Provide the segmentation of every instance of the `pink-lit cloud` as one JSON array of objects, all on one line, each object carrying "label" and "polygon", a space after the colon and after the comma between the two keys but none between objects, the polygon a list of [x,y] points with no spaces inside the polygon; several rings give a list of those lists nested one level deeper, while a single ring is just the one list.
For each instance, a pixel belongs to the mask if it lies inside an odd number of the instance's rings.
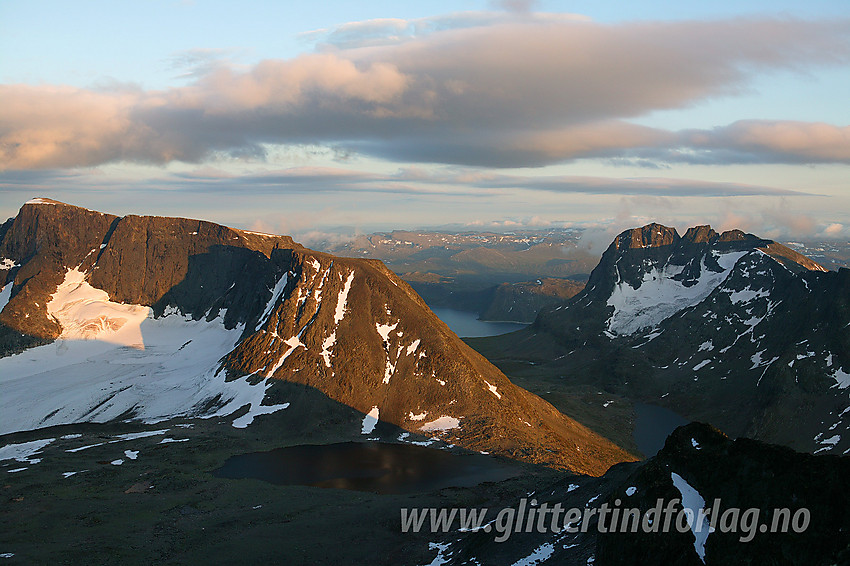
[{"label": "pink-lit cloud", "polygon": [[120,161],[162,164],[174,161],[201,162],[216,151],[261,158],[267,144],[319,144],[394,160],[497,166],[543,165],[585,157],[704,162],[850,162],[848,126],[780,121],[742,121],[710,130],[673,132],[634,125],[627,120],[655,111],[683,108],[712,97],[737,94],[760,72],[850,62],[850,22],[811,22],[773,19],[700,22],[646,22],[605,26],[571,17],[529,13],[510,18],[503,14],[470,14],[430,21],[383,20],[345,26],[327,34],[329,39],[317,52],[285,60],[266,60],[244,70],[219,61],[202,69],[191,84],[157,92],[128,88],[100,90],[55,86],[0,85],[0,168],[8,170],[84,166]]}]

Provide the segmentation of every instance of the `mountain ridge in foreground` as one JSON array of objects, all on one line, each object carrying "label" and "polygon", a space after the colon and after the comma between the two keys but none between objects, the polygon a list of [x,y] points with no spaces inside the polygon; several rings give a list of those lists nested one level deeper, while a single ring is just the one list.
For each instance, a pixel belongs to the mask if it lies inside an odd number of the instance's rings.
[{"label": "mountain ridge in foreground", "polygon": [[289,238],[233,229],[204,221],[148,216],[114,216],[45,199],[32,199],[0,229],[0,279],[4,283],[0,316],[0,365],[3,369],[3,433],[67,423],[137,417],[152,423],[175,415],[206,416],[242,413],[233,424],[246,427],[257,416],[287,409],[289,403],[265,404],[264,392],[276,379],[306,385],[363,413],[362,434],[369,435],[378,420],[464,447],[599,476],[614,463],[635,458],[519,387],[453,334],[427,307],[413,290],[378,261],[342,258],[307,250]]},{"label": "mountain ridge in foreground", "polygon": [[[621,233],[606,250],[583,291],[562,305],[542,310],[532,327],[509,336],[469,341],[498,365],[510,364],[518,376],[524,359],[539,363],[525,375],[562,376],[561,383],[583,382],[633,400],[667,406],[689,419],[712,423],[732,436],[747,436],[809,452],[840,454],[850,451],[850,357],[850,270],[828,271],[814,261],[778,243],[736,230],[719,234],[707,226],[693,227],[682,236],[673,228],[652,224]],[[538,351],[526,352],[534,343]]]}]

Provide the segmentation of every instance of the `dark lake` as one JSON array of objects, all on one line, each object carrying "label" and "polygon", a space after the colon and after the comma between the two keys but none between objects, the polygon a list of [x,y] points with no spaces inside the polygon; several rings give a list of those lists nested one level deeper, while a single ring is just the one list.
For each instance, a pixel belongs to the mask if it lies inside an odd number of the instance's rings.
[{"label": "dark lake", "polygon": [[667,408],[636,402],[634,406],[636,418],[633,436],[639,450],[648,458],[653,456],[663,447],[667,437],[679,426],[688,424],[690,421]]},{"label": "dark lake", "polygon": [[474,337],[493,336],[511,332],[525,328],[527,324],[511,322],[492,322],[479,320],[477,314],[472,312],[440,307],[431,307],[431,309],[440,319],[448,325],[451,330],[460,337]]},{"label": "dark lake", "polygon": [[491,456],[480,454],[455,454],[442,450],[414,445],[377,442],[349,442],[325,445],[302,445],[234,456],[228,459],[223,466],[213,472],[214,476],[234,479],[253,478],[281,485],[301,485],[375,492],[385,494],[398,494],[424,492],[447,487],[470,487],[486,481],[500,481],[522,473],[519,467]]}]

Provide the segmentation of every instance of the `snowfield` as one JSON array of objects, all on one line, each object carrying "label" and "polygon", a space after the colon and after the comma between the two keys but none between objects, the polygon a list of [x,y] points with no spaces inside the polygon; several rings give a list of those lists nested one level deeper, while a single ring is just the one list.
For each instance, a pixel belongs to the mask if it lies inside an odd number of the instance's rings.
[{"label": "snowfield", "polygon": [[704,259],[701,264],[700,277],[694,285],[686,286],[672,278],[683,271],[684,266],[667,265],[660,269],[654,267],[645,274],[640,286],[635,288],[623,281],[618,282],[607,302],[608,306],[614,307],[614,311],[608,321],[607,330],[613,333],[626,335],[634,333],[644,328],[652,328],[667,318],[684,309],[697,304],[710,295],[713,290],[725,280],[738,260],[750,252],[733,252],[715,256],[722,269],[721,273],[708,270]]},{"label": "snowfield", "polygon": [[90,286],[78,270],[70,270],[48,305],[48,312],[62,324],[62,335],[55,342],[0,359],[0,434],[80,422],[104,422],[118,418],[133,418],[152,423],[178,416],[205,417],[229,415],[247,406],[249,411],[234,421],[234,426],[245,427],[257,416],[286,408],[287,404],[271,406],[261,405],[270,384],[266,379],[252,386],[247,376],[226,383],[224,372],[219,372],[221,356],[235,347],[243,328],[225,329],[223,322],[223,313],[212,322],[192,320],[173,311],[155,320],[149,307],[112,303],[105,292]]}]

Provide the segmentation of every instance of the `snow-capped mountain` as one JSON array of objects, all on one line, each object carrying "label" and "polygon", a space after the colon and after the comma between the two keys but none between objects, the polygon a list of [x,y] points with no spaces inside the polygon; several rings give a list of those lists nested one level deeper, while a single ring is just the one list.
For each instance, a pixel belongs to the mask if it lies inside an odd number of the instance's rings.
[{"label": "snow-capped mountain", "polygon": [[[735,230],[719,234],[707,226],[691,228],[682,237],[672,228],[654,224],[621,233],[602,256],[585,289],[567,303],[542,311],[527,335],[539,343],[555,345],[534,359],[571,380],[590,382],[627,397],[668,406],[689,419],[711,422],[729,434],[749,436],[811,452],[848,453],[850,442],[850,270],[827,271],[817,263],[780,244]],[[505,357],[521,358],[523,354],[504,340]],[[521,346],[529,343],[515,336],[510,341]]]},{"label": "snow-capped mountain", "polygon": [[520,388],[454,335],[407,285],[378,261],[340,258],[306,249],[286,237],[237,230],[198,220],[139,216],[117,217],[45,199],[33,199],[0,229],[0,375],[0,434],[66,423],[133,418],[154,422],[180,415],[201,417],[232,415],[234,426],[247,426],[255,417],[288,409],[289,402],[270,403],[265,393],[278,379],[306,385],[364,414],[361,432],[368,436],[379,421],[471,449],[493,452],[597,475],[616,462],[633,459],[629,454],[567,417],[537,397]]}]

